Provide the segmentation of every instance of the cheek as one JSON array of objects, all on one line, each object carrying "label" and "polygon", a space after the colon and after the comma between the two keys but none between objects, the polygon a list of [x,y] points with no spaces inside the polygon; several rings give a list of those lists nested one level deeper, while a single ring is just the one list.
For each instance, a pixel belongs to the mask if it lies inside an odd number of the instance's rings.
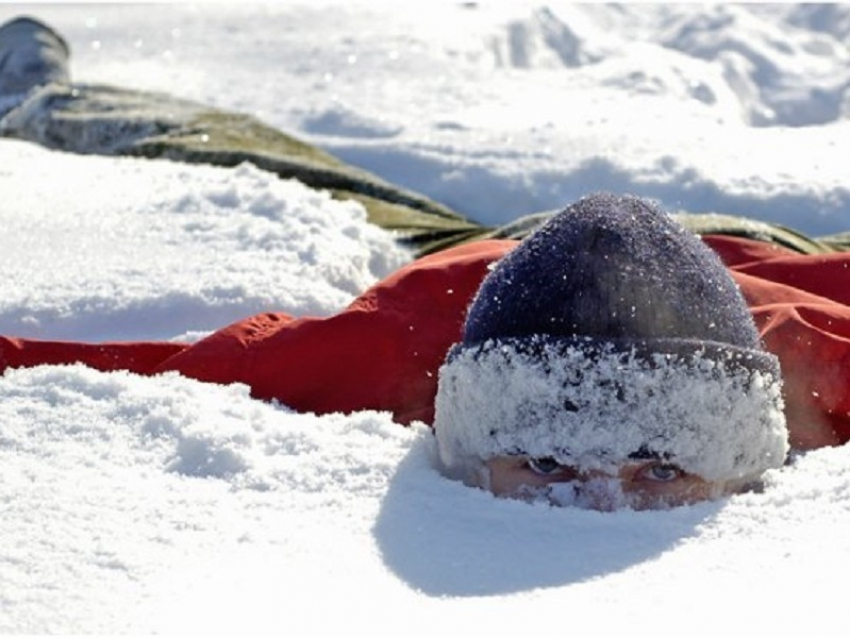
[{"label": "cheek", "polygon": [[648,481],[624,482],[623,486],[624,492],[628,494],[634,509],[662,509],[695,503],[702,501],[716,499],[724,494],[722,487],[705,481],[697,477],[687,477],[682,479],[669,482],[656,482]]},{"label": "cheek", "polygon": [[552,480],[538,475],[526,468],[523,463],[513,459],[495,459],[487,462],[486,466],[489,475],[488,488],[494,495],[505,496],[520,495],[524,488],[535,488],[544,487],[550,484]]}]

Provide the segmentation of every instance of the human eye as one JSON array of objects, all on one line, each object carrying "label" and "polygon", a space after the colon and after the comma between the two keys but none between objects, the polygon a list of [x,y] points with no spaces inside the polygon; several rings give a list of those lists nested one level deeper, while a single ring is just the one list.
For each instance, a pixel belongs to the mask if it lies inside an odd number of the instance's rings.
[{"label": "human eye", "polygon": [[676,480],[684,476],[685,472],[675,464],[665,463],[652,463],[641,468],[638,472],[638,478],[656,482],[668,482]]},{"label": "human eye", "polygon": [[564,467],[553,458],[551,457],[542,457],[540,458],[529,458],[527,461],[527,467],[536,474],[543,476],[550,476],[561,471]]}]

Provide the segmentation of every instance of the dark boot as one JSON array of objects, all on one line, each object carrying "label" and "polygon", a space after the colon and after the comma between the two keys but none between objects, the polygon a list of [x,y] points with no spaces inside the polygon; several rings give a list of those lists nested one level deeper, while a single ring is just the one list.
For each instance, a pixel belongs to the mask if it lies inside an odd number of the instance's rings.
[{"label": "dark boot", "polygon": [[70,79],[68,68],[69,48],[65,40],[51,28],[38,20],[28,17],[18,17],[0,26],[0,99],[28,93],[34,88],[51,83],[70,84]]}]

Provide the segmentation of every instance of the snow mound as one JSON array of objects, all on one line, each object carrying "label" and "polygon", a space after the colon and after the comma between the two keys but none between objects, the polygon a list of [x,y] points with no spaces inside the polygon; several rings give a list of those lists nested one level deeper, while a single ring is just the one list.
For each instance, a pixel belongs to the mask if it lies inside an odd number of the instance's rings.
[{"label": "snow mound", "polygon": [[[346,511],[356,535],[365,534],[367,512],[374,511],[399,458],[405,453],[415,433],[391,422],[387,415],[364,413],[353,417],[297,415],[285,408],[249,399],[247,387],[206,385],[171,374],[153,379],[122,373],[102,374],[77,365],[12,371],[0,378],[0,502],[3,508],[0,535],[9,541],[0,551],[3,579],[1,632],[167,630],[170,621],[160,616],[164,605],[169,619],[181,615],[180,605],[169,601],[169,592],[180,591],[182,602],[226,565],[243,558],[254,564],[269,553],[296,559],[291,568],[308,571],[321,546],[305,525],[329,525],[339,509]],[[261,570],[255,574],[260,595],[273,577]],[[214,587],[229,590],[230,584],[219,580]]]},{"label": "snow mound", "polygon": [[[649,624],[663,598],[666,623],[705,626],[717,631],[823,630],[843,595],[831,576],[850,568],[850,552],[842,540],[850,501],[850,447],[826,449],[803,456],[792,466],[769,472],[764,491],[662,512],[598,512],[501,500],[444,478],[433,468],[434,440],[427,428],[400,428],[387,414],[370,412],[319,417],[250,399],[246,387],[205,384],[170,374],[149,378],[123,373],[102,373],[78,366],[9,370],[0,379],[0,507],[2,632],[274,632],[348,633],[352,626],[371,634],[399,633],[399,627],[386,625],[387,604],[407,619],[408,626],[430,634],[477,626],[481,618],[509,633],[523,633],[529,616],[551,625],[570,609],[570,627],[590,630],[606,615]],[[805,582],[806,613],[779,617],[770,612],[800,604],[799,582]],[[716,608],[737,609],[746,601],[747,616],[716,615]],[[670,590],[671,573],[691,584],[680,592]],[[712,597],[710,606],[688,604],[699,593]],[[334,614],[321,612],[328,600],[334,601]]]},{"label": "snow mound", "polygon": [[603,55],[594,51],[594,43],[588,38],[582,38],[571,27],[568,20],[563,19],[550,7],[544,6],[533,10],[529,18],[512,20],[506,25],[503,37],[493,36],[492,44],[495,63],[497,67],[507,66],[520,69],[537,68],[574,68],[598,61]]},{"label": "snow mound", "polygon": [[[299,315],[326,315],[341,309],[366,288],[411,258],[387,233],[367,223],[364,209],[357,203],[336,201],[295,181],[281,180],[248,164],[232,169],[125,158],[80,157],[9,141],[0,146],[4,199],[0,214],[4,232],[0,241],[0,269],[4,274],[0,299],[0,333],[21,336],[101,340],[175,337],[184,333],[210,331],[256,311],[280,310]],[[45,175],[38,188],[33,188],[33,174]]]},{"label": "snow mound", "polygon": [[[677,17],[666,35],[662,35],[661,42],[666,46],[719,64],[723,69],[726,80],[741,102],[747,122],[755,126],[804,126],[821,125],[841,119],[850,114],[850,52],[847,47],[821,31],[799,28],[786,22],[762,20],[744,7],[715,5],[704,13]],[[845,22],[850,15],[850,10],[844,7],[842,12]]]},{"label": "snow mound", "polygon": [[401,128],[390,124],[382,120],[361,115],[340,107],[332,107],[323,111],[317,112],[305,117],[302,125],[306,131],[312,134],[358,138],[392,138],[401,132]]}]

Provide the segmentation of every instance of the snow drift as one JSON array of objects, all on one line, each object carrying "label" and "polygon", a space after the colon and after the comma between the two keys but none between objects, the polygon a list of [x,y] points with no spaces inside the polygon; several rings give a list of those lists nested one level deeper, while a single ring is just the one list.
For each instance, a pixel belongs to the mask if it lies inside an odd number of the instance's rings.
[{"label": "snow drift", "polygon": [[[850,569],[850,450],[846,447],[811,452],[768,474],[764,491],[664,512],[595,512],[504,501],[442,478],[433,467],[434,442],[427,428],[401,428],[385,413],[315,416],[252,400],[244,386],[214,386],[169,375],[147,378],[70,366],[7,371],[0,384],[0,632],[368,633],[374,634],[499,633],[839,634],[846,626],[840,575]],[[818,233],[850,228],[846,164],[850,11],[844,6],[580,6],[557,2],[365,3],[324,0],[263,5],[209,4],[160,7],[74,5],[0,6],[0,21],[26,11],[55,24],[73,47],[72,72],[77,79],[157,90],[255,115],[489,224],[560,206],[590,191],[605,189],[658,198],[666,208],[744,214]],[[0,333],[74,339],[194,338],[242,316],[269,309],[328,315],[409,258],[387,234],[366,225],[362,210],[247,166],[220,170],[164,162],[71,156],[0,139]]]}]

